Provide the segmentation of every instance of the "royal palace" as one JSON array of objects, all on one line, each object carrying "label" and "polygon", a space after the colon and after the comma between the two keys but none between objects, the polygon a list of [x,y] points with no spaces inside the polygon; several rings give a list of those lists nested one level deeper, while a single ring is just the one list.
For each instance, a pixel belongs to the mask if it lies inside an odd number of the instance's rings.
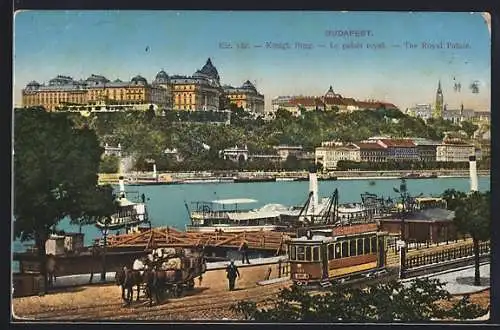
[{"label": "royal palace", "polygon": [[169,75],[163,70],[157,73],[156,77],[149,83],[146,78],[138,75],[127,81],[116,80],[112,81],[101,75],[93,74],[84,80],[76,80],[68,76],[59,75],[52,79],[46,84],[41,84],[35,81],[30,81],[22,91],[22,102],[24,107],[42,106],[49,111],[75,111],[111,109],[117,110],[130,109],[148,109],[151,105],[156,109],[171,110],[212,111],[223,110],[220,106],[222,97],[227,97],[229,102],[241,107],[247,111],[258,113],[264,112],[264,95],[260,94],[252,83],[247,80],[240,88],[227,85],[222,86],[217,69],[209,58],[203,67],[190,76],[182,75]]}]

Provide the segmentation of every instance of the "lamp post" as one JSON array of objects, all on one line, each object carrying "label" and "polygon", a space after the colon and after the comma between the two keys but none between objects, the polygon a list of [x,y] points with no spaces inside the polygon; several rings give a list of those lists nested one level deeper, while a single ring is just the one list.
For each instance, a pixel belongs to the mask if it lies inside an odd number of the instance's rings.
[{"label": "lamp post", "polygon": [[406,232],[405,219],[406,205],[408,198],[407,188],[405,179],[402,179],[399,189],[393,188],[395,192],[399,193],[400,195],[402,206],[401,210],[399,211],[400,219],[400,230],[401,234],[400,245],[400,279],[404,279],[405,275],[406,261]]},{"label": "lamp post", "polygon": [[103,239],[103,244],[102,263],[102,268],[100,281],[105,282],[106,278],[106,259],[107,239],[108,230],[107,226],[109,221],[109,219],[106,219],[105,222],[105,226],[103,230],[102,229]]}]

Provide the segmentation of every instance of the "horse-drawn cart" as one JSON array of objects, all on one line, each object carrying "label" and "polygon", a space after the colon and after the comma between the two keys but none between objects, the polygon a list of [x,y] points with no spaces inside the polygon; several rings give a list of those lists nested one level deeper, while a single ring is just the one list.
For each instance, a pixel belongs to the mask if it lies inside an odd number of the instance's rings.
[{"label": "horse-drawn cart", "polygon": [[[137,285],[137,300],[139,300],[140,287],[143,288],[145,296],[149,299],[151,305],[154,298],[159,303],[165,296],[176,297],[180,297],[185,290],[192,290],[195,285],[195,279],[198,278],[201,284],[202,274],[207,270],[204,254],[201,249],[183,248],[164,248],[155,250],[144,260],[137,259],[131,269],[127,267],[122,271],[116,273],[116,283],[122,286],[122,297],[128,304],[133,300],[132,288]],[[125,290],[129,290],[126,298],[125,296]]]}]

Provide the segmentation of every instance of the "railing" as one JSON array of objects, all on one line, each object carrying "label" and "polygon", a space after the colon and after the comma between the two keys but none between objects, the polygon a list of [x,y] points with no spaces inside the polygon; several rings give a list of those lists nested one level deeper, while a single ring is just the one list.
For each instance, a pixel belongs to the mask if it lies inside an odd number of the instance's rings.
[{"label": "railing", "polygon": [[280,260],[278,262],[278,276],[279,278],[284,277],[290,277],[290,263],[286,261],[284,262]]},{"label": "railing", "polygon": [[[474,249],[472,243],[467,245],[453,248],[446,249],[432,253],[425,254],[412,256],[407,256],[405,264],[406,269],[416,268],[417,267],[449,261],[466,257],[474,256]],[[479,247],[479,254],[481,255],[490,254],[490,241],[480,242]]]}]

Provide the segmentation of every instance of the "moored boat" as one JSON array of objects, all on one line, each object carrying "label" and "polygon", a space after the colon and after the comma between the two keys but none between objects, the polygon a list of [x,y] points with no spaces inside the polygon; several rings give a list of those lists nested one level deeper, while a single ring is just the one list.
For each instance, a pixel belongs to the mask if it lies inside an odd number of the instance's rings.
[{"label": "moored boat", "polygon": [[134,230],[138,230],[138,227],[143,224],[150,223],[146,205],[146,198],[144,194],[139,195],[138,192],[125,192],[124,178],[121,176],[119,179],[119,192],[117,197],[116,197],[117,211],[107,219],[98,220],[95,225],[102,230],[118,230],[124,228],[126,232]]}]

